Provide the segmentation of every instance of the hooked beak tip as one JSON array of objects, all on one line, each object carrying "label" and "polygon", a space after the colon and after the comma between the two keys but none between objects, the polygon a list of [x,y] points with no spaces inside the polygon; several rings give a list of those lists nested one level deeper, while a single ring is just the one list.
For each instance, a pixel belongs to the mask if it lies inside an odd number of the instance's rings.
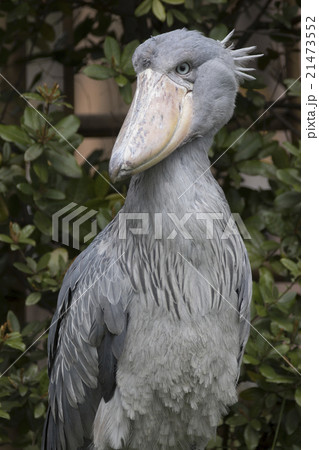
[{"label": "hooked beak tip", "polygon": [[131,173],[130,169],[123,162],[123,161],[118,160],[121,158],[115,157],[119,155],[113,154],[110,160],[109,167],[109,175],[111,179],[114,183],[125,180],[125,179],[129,177]]},{"label": "hooked beak tip", "polygon": [[110,177],[113,183],[116,183],[124,180],[129,177],[129,174],[124,171],[121,170],[116,173],[111,173],[110,171]]}]

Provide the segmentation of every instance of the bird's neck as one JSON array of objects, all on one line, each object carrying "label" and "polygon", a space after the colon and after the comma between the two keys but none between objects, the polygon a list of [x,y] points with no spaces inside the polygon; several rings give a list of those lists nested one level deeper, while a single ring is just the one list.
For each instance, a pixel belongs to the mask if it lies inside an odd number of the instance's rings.
[{"label": "bird's neck", "polygon": [[134,176],[131,181],[124,209],[128,212],[173,212],[177,214],[181,214],[190,209],[194,210],[195,205],[206,200],[208,191],[212,194],[220,196],[221,191],[210,170],[210,162],[208,156],[208,151],[212,141],[213,135],[206,135],[186,144],[175,151],[164,160],[142,173]]}]

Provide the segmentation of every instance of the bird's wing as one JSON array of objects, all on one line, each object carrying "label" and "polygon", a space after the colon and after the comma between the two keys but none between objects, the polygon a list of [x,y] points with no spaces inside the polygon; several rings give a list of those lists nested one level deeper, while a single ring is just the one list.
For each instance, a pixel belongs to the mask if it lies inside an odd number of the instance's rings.
[{"label": "bird's wing", "polygon": [[65,276],[59,295],[57,309],[52,321],[48,341],[50,383],[49,388],[49,408],[42,443],[42,450],[76,450],[90,443],[91,428],[98,405],[102,397],[107,401],[112,397],[115,387],[115,374],[117,361],[123,349],[127,325],[126,307],[130,298],[130,287],[125,276],[125,256],[118,253],[118,247],[112,242],[112,224],[110,224],[74,262]]},{"label": "bird's wing", "polygon": [[240,315],[239,319],[240,321],[240,351],[238,357],[238,379],[239,377],[241,364],[247,342],[249,337],[250,329],[250,305],[252,293],[252,280],[251,269],[247,253],[245,247],[243,250],[243,260],[241,274],[239,281],[239,285],[237,290],[238,296],[238,311]]},{"label": "bird's wing", "polygon": [[239,327],[239,348],[237,360],[238,362],[238,371],[237,382],[239,377],[241,364],[245,349],[246,344],[248,340],[250,331],[250,305],[252,293],[252,277],[250,264],[246,248],[238,230],[237,234],[229,235],[226,239],[222,238],[223,245],[219,246],[222,253],[221,260],[221,273],[219,287],[223,296],[222,300],[229,302],[238,313]]}]

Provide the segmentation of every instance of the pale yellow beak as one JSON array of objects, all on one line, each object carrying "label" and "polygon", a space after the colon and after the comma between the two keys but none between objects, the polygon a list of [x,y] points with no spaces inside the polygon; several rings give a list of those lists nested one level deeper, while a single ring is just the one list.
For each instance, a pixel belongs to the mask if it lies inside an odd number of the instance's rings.
[{"label": "pale yellow beak", "polygon": [[193,110],[192,91],[174,82],[166,75],[147,69],[138,75],[136,93],[129,111],[113,148],[109,168],[109,172],[113,181],[118,181],[130,175],[141,172],[162,160],[189,139]]}]

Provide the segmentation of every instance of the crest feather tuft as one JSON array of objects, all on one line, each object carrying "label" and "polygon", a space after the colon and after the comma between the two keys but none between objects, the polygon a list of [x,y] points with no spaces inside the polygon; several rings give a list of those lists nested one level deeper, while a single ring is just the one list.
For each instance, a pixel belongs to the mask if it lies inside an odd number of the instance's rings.
[{"label": "crest feather tuft", "polygon": [[235,74],[239,81],[248,80],[254,80],[255,77],[247,73],[256,70],[253,68],[248,68],[243,66],[247,61],[251,61],[264,55],[262,54],[249,54],[257,48],[254,46],[244,48],[234,49],[233,50],[234,44],[229,42],[236,30],[232,30],[220,43],[225,49],[229,51],[232,57],[235,64]]}]

